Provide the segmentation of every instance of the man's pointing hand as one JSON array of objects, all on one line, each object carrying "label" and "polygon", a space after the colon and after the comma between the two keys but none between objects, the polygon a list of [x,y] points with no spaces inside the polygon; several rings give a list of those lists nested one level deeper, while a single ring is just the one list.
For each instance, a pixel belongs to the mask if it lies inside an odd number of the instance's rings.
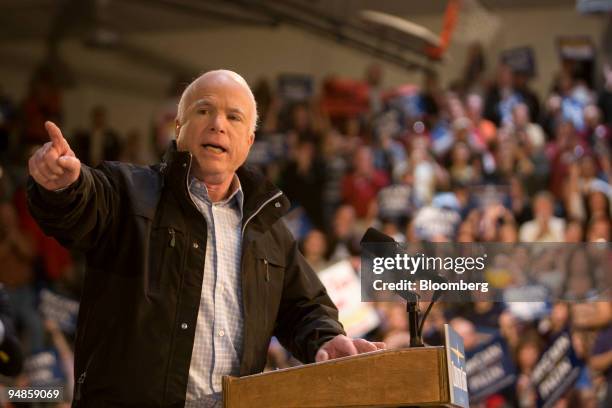
[{"label": "man's pointing hand", "polygon": [[42,147],[37,150],[29,160],[28,165],[30,174],[38,184],[49,190],[58,190],[67,187],[77,180],[79,176],[81,168],[81,163],[72,150],[58,127],[52,121],[46,121],[45,127],[50,138],[50,142],[45,143]]}]

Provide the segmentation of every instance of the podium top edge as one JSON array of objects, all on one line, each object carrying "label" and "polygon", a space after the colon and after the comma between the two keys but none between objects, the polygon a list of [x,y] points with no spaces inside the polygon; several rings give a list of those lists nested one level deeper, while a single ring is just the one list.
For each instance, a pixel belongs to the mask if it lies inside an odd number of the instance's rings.
[{"label": "podium top edge", "polygon": [[232,382],[251,378],[267,376],[299,369],[303,369],[310,366],[317,366],[334,364],[348,360],[355,359],[361,359],[370,357],[379,354],[404,354],[422,351],[440,350],[444,350],[445,346],[426,346],[424,347],[401,348],[389,350],[385,349],[362,353],[355,355],[332,359],[325,361],[306,364],[260,373],[241,377],[231,376],[225,376]]}]

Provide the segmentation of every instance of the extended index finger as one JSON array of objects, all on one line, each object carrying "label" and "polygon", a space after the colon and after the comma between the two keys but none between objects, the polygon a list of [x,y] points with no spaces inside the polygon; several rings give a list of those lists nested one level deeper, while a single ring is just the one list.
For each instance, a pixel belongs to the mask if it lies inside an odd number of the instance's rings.
[{"label": "extended index finger", "polygon": [[68,144],[61,132],[61,131],[57,125],[51,121],[45,121],[45,127],[52,143],[55,148],[62,154],[66,152],[69,148]]}]

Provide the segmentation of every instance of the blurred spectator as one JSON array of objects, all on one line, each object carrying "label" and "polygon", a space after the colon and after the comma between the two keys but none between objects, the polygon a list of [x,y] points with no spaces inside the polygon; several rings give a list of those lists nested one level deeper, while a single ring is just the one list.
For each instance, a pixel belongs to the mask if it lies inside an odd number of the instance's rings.
[{"label": "blurred spectator", "polygon": [[152,158],[148,147],[142,134],[137,129],[133,129],[128,132],[118,160],[139,165],[145,165],[155,162]]},{"label": "blurred spectator", "polygon": [[516,354],[516,358],[519,369],[519,377],[517,383],[517,395],[519,407],[531,408],[536,406],[536,395],[535,386],[532,382],[531,377],[532,372],[536,364],[543,349],[540,339],[536,333],[531,333],[521,338],[517,347]]},{"label": "blurred spectator", "polygon": [[479,87],[480,87],[486,67],[486,58],[482,44],[479,42],[474,42],[469,45],[466,60],[463,71],[462,82],[462,90],[465,92],[480,91]]},{"label": "blurred spectator", "polygon": [[562,290],[562,295],[565,300],[579,301],[594,300],[597,281],[596,276],[595,265],[592,261],[588,252],[584,248],[576,247],[568,255],[566,262],[566,268],[565,279]]},{"label": "blurred spectator", "polygon": [[612,406],[612,323],[599,332],[595,341],[590,358],[590,367],[594,372],[602,375],[605,380],[601,387],[603,396],[599,405],[599,407],[604,408]]},{"label": "blurred spectator", "polygon": [[584,231],[583,224],[579,221],[574,219],[574,220],[570,219],[566,224],[565,234],[564,238],[564,242],[569,243],[578,243],[583,241],[584,237]]},{"label": "blurred spectator", "polygon": [[369,65],[366,71],[366,81],[369,86],[369,104],[370,114],[375,116],[381,112],[383,107],[382,94],[382,86],[384,75],[383,69],[381,65],[377,63]]},{"label": "blurred spectator", "polygon": [[598,97],[598,106],[602,109],[603,118],[605,122],[608,126],[612,126],[612,68],[609,62],[606,62],[603,66],[604,83]]},{"label": "blurred spectator", "polygon": [[116,131],[112,129],[108,123],[107,110],[104,106],[98,105],[93,108],[91,112],[91,126],[88,130],[77,131],[71,144],[73,146],[76,156],[84,163],[90,166],[94,167],[100,164],[103,160],[110,161],[114,161],[118,160],[121,152],[121,141]]},{"label": "blurred spectator", "polygon": [[579,132],[585,129],[585,123],[583,115],[584,108],[588,105],[594,103],[594,96],[583,81],[577,80],[573,77],[572,73],[568,70],[564,69],[559,76],[557,92],[561,98],[561,114],[564,120],[570,121]]},{"label": "blurred spectator", "polygon": [[46,143],[49,139],[44,127],[44,122],[50,120],[56,123],[61,124],[63,117],[61,92],[55,81],[50,67],[42,66],[34,74],[29,85],[28,94],[21,107],[22,115],[22,139],[26,149],[32,146]]},{"label": "blurred spectator", "polygon": [[410,336],[408,333],[408,324],[406,311],[403,305],[395,303],[389,303],[385,310],[385,321],[384,330],[385,334],[383,340],[389,349],[395,349],[408,347],[410,343]]},{"label": "blurred spectator", "polygon": [[612,237],[611,230],[612,232],[612,226],[611,222],[609,218],[599,217],[601,218],[595,218],[590,221],[588,225],[587,234],[587,242],[610,242]]},{"label": "blurred spectator", "polygon": [[357,217],[362,219],[367,217],[369,213],[371,205],[374,201],[378,192],[389,183],[389,178],[385,173],[375,168],[371,149],[366,146],[362,146],[356,151],[353,162],[353,171],[344,177],[342,185],[342,192],[343,200],[349,204],[355,209]]},{"label": "blurred spectator", "polygon": [[540,103],[537,95],[529,86],[529,81],[530,77],[527,73],[519,71],[514,71],[514,87],[521,96],[522,101],[526,105],[529,116],[529,120],[532,122],[537,122],[540,117]]},{"label": "blurred spectator", "polygon": [[355,210],[351,205],[342,205],[336,210],[332,225],[332,229],[329,240],[328,253],[326,257],[331,263],[346,259],[358,253],[359,243],[361,238],[355,228],[356,217]]},{"label": "blurred spectator", "polygon": [[33,269],[34,252],[32,244],[28,237],[20,230],[16,210],[10,202],[0,203],[0,266],[0,281],[5,287],[14,313],[17,327],[22,329],[27,336],[27,352],[38,351],[43,347],[44,340],[42,324],[36,308],[36,298],[33,284],[34,280]]},{"label": "blurred spectator", "polygon": [[450,172],[451,182],[462,184],[473,184],[479,181],[480,178],[478,173],[472,165],[472,160],[470,150],[466,144],[462,142],[457,142],[452,149],[451,154],[451,162],[449,172]]},{"label": "blurred spectator", "polygon": [[282,181],[281,186],[293,205],[301,206],[304,209],[309,220],[316,228],[324,229],[323,208],[322,206],[325,183],[325,166],[317,156],[316,148],[314,142],[308,139],[301,139],[296,146],[294,158],[288,164],[282,174]]},{"label": "blurred spectator", "polygon": [[323,189],[322,206],[323,204],[323,216],[326,226],[330,226],[333,219],[335,209],[342,204],[342,181],[348,165],[345,155],[346,148],[343,137],[335,130],[331,129],[323,135],[322,150],[321,160],[323,161],[325,177],[325,183]]},{"label": "blurred spectator", "polygon": [[456,317],[450,321],[451,327],[463,338],[465,351],[468,351],[474,349],[481,342],[482,338],[477,333],[475,325],[470,321],[464,318],[460,317]]},{"label": "blurred spectator", "polygon": [[380,219],[386,219],[398,226],[403,226],[412,215],[414,210],[413,199],[412,174],[407,170],[403,177],[397,182],[386,187],[379,191],[377,198],[378,215]]},{"label": "blurred spectator", "polygon": [[4,94],[4,91],[0,85],[0,163],[4,162],[8,159],[7,154],[13,143],[12,138],[17,126],[17,108],[12,100],[8,96]]},{"label": "blurred spectator", "polygon": [[507,206],[509,207],[517,223],[520,225],[530,220],[533,216],[531,208],[531,204],[529,199],[525,192],[525,189],[519,178],[515,176],[511,176],[509,181],[510,183],[509,198],[508,196],[509,203]]},{"label": "blurred spectator", "polygon": [[305,237],[302,244],[302,251],[305,258],[313,269],[317,273],[324,269],[329,264],[325,258],[327,251],[327,243],[325,235],[321,230],[313,229]]},{"label": "blurred spectator", "polygon": [[155,158],[160,159],[168,147],[171,141],[175,138],[176,118],[179,98],[185,87],[192,79],[192,75],[177,75],[172,81],[167,91],[165,100],[156,108],[152,115],[152,147]]},{"label": "blurred spectator", "polygon": [[19,374],[22,368],[23,362],[23,352],[16,337],[11,307],[8,297],[2,284],[0,282],[0,375],[13,377]]},{"label": "blurred spectator", "polygon": [[499,126],[505,125],[511,122],[512,118],[512,111],[515,105],[523,100],[519,92],[515,89],[512,69],[510,66],[500,63],[497,70],[497,76],[496,81],[487,91],[485,98],[484,116]]},{"label": "blurred spectator", "polygon": [[592,147],[595,152],[600,156],[610,155],[610,147],[612,143],[612,137],[609,126],[604,125],[602,116],[599,107],[593,104],[585,106],[583,113],[585,125],[585,129],[581,134],[584,143]]},{"label": "blurred spectator", "polygon": [[466,101],[467,116],[470,120],[473,127],[474,134],[479,144],[485,146],[490,146],[496,141],[497,131],[495,124],[490,120],[483,118],[483,101],[480,95],[472,93],[467,96]]},{"label": "blurred spectator", "polygon": [[541,150],[544,146],[546,140],[543,129],[531,119],[528,105],[524,103],[519,103],[514,106],[512,113],[512,121],[511,126],[513,131],[519,138],[523,136],[523,143],[528,143],[536,150]]},{"label": "blurred spectator", "polygon": [[428,70],[424,72],[423,87],[420,94],[421,108],[424,113],[425,122],[431,126],[439,114],[443,107],[445,97],[444,92],[440,84],[438,74],[434,71]]},{"label": "blurred spectator", "polygon": [[553,215],[554,209],[554,199],[551,194],[544,192],[539,192],[533,200],[533,210],[534,216],[533,220],[525,222],[521,227],[519,233],[520,242],[562,242],[564,236],[565,224],[562,218],[558,218]]}]

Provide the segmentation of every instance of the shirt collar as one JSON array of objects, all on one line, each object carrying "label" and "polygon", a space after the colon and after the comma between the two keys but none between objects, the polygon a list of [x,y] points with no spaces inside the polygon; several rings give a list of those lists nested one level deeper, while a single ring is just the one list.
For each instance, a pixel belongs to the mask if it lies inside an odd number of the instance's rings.
[{"label": "shirt collar", "polygon": [[[234,174],[229,190],[232,191],[228,198],[218,202],[214,203],[215,205],[224,206],[230,206],[236,204],[241,214],[243,213],[244,195],[240,181],[236,174]],[[194,176],[190,176],[189,190],[191,194],[206,202],[207,204],[211,205],[213,204],[209,197],[207,186],[201,181]]]}]

